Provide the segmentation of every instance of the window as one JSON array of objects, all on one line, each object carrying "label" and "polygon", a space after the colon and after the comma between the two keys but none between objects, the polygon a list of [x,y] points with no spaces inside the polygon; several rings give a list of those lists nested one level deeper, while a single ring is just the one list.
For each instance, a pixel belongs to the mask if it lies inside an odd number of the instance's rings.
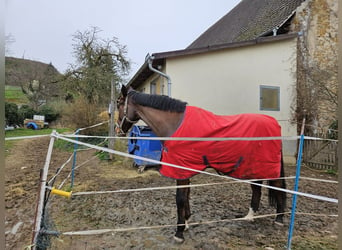
[{"label": "window", "polygon": [[157,86],[156,81],[154,81],[150,83],[150,94],[156,94],[157,90],[156,92],[157,89]]},{"label": "window", "polygon": [[276,111],[280,111],[280,87],[271,86],[267,86],[261,85],[260,88],[260,110]]}]

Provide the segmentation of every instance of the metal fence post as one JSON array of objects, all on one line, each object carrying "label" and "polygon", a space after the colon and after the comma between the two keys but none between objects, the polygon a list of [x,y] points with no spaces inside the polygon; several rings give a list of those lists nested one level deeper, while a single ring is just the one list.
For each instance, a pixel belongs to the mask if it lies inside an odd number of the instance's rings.
[{"label": "metal fence post", "polygon": [[[304,137],[305,119],[304,117],[301,131],[300,140],[298,152],[297,161],[296,173],[295,182],[294,191],[298,192],[298,187],[300,174],[301,164],[303,151]],[[297,194],[293,194],[292,207],[290,223],[289,228],[288,236],[287,249],[291,249],[291,246],[293,233],[295,218],[296,208],[297,198]]]},{"label": "metal fence post", "polygon": [[[74,175],[76,163],[76,159],[77,155],[78,144],[76,142],[74,145],[73,161],[72,165],[71,178],[71,183],[70,188],[73,188],[74,182]],[[75,133],[75,135],[78,135],[80,130],[81,129],[77,129]],[[75,140],[78,141],[78,137],[76,137]]]}]

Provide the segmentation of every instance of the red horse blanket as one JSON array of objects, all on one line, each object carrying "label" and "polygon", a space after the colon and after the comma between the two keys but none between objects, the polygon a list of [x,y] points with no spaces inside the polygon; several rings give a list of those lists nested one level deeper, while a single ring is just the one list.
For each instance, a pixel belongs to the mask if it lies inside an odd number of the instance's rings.
[{"label": "red horse blanket", "polygon": [[[276,178],[280,177],[281,159],[281,140],[271,140],[243,141],[165,141],[162,150],[162,161],[196,170],[203,170],[207,167],[212,167],[218,171],[227,174],[232,177],[244,179],[251,179]],[[280,126],[275,119],[267,115],[253,114],[244,114],[228,116],[220,116],[197,107],[187,106],[182,123],[171,137],[276,137],[281,136],[281,130]],[[199,173],[189,170],[185,170],[164,165],[161,166],[160,173],[165,176],[176,179],[187,179]]]}]

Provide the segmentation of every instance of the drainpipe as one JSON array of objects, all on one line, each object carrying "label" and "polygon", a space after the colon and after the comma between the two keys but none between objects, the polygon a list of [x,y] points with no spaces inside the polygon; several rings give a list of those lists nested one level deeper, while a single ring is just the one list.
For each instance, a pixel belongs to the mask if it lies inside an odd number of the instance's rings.
[{"label": "drainpipe", "polygon": [[148,64],[150,70],[158,74],[159,74],[167,79],[168,85],[168,96],[171,97],[171,78],[166,74],[152,67],[152,62],[154,58],[153,56],[150,56],[150,54],[147,54],[145,58],[145,62],[146,60]]}]

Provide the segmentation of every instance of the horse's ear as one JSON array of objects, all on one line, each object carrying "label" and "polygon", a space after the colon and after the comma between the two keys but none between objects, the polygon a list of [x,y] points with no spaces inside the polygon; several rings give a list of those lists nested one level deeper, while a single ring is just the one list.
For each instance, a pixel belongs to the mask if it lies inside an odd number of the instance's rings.
[{"label": "horse's ear", "polygon": [[126,86],[124,85],[122,85],[121,89],[121,93],[125,98],[127,95],[127,91],[128,93]]}]

